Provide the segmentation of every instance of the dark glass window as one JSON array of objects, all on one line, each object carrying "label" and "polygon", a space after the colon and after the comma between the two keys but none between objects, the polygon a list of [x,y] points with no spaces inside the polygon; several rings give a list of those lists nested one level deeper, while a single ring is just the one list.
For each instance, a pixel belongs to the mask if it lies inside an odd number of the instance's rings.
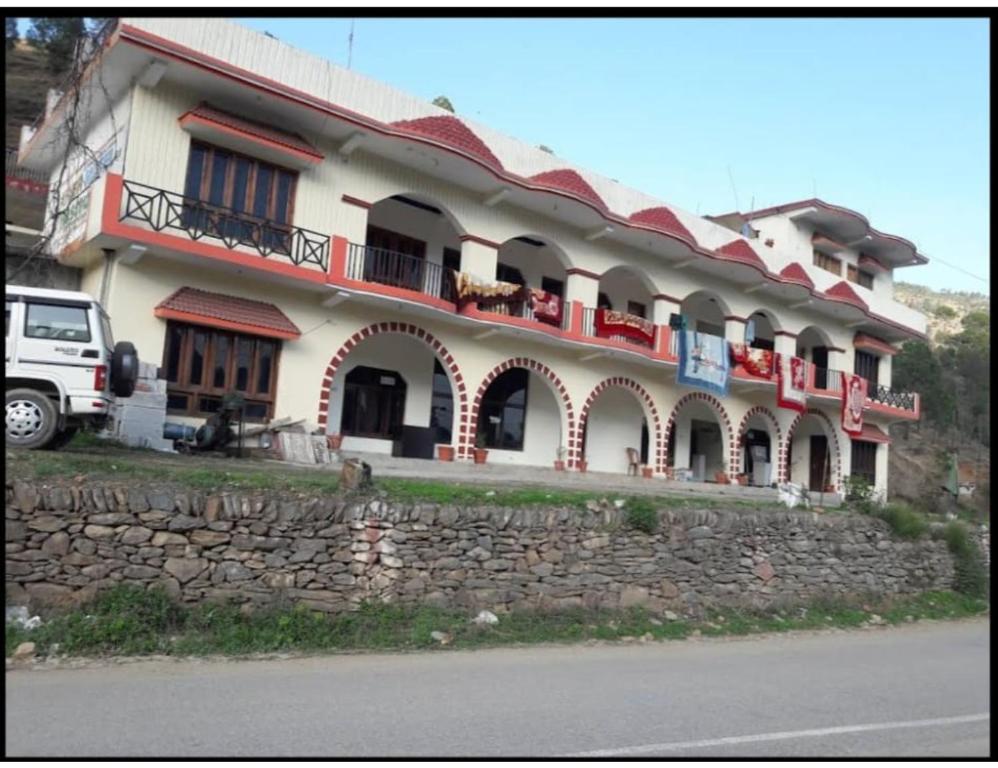
[{"label": "dark glass window", "polygon": [[646,318],[646,306],[645,304],[633,301],[628,301],[628,308],[627,310],[628,314],[642,318]]},{"label": "dark glass window", "polygon": [[479,412],[478,427],[478,441],[484,441],[484,447],[508,450],[523,451],[527,400],[527,389],[529,373],[526,369],[514,368],[505,372],[495,379],[484,394]]},{"label": "dark glass window", "polygon": [[86,343],[91,341],[87,308],[81,306],[76,307],[37,303],[28,303],[25,324],[25,337]]},{"label": "dark glass window", "polygon": [[609,298],[607,294],[603,292],[599,292],[597,299],[597,308],[608,309],[608,310],[613,308]]},{"label": "dark glass window", "polygon": [[436,442],[441,443],[450,443],[452,439],[453,417],[453,396],[449,379],[440,362],[435,357],[432,393],[430,426],[436,428],[437,432]]},{"label": "dark glass window", "polygon": [[499,262],[496,268],[496,280],[499,281],[522,285],[526,284],[521,272],[518,268]]},{"label": "dark glass window", "polygon": [[247,399],[243,417],[249,420],[265,420],[271,417],[276,390],[276,376],[280,345],[271,339],[240,334],[170,321],[167,326],[163,362],[168,383],[167,408],[169,412],[194,416],[217,412],[223,395],[229,392],[238,392]]},{"label": "dark glass window", "polygon": [[341,434],[354,436],[387,439],[396,439],[401,436],[407,387],[401,375],[394,371],[363,366],[359,366],[348,372],[345,381],[343,408],[341,422]]},{"label": "dark glass window", "polygon": [[870,485],[876,485],[876,456],[877,444],[872,442],[853,440],[851,454],[851,475],[865,478]]},{"label": "dark glass window", "polygon": [[459,250],[451,248],[443,248],[443,268],[460,271],[461,255]]},{"label": "dark glass window", "polygon": [[856,350],[854,361],[854,372],[868,381],[870,385],[874,387],[878,384],[879,364],[879,357],[864,351]]},{"label": "dark glass window", "polygon": [[548,277],[542,277],[541,288],[544,291],[562,298],[564,297],[564,285],[563,281],[558,280]]}]

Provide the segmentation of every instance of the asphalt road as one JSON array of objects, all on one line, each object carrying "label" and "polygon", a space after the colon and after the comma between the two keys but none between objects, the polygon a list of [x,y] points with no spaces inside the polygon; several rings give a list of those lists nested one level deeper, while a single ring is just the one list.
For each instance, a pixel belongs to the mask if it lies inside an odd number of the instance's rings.
[{"label": "asphalt road", "polygon": [[650,756],[987,756],[990,748],[988,621],[916,624],[893,629],[629,645],[539,647],[476,651],[337,656],[258,661],[149,661],[71,669],[11,670],[6,674],[6,756],[25,756],[532,756],[587,755],[611,757]]}]

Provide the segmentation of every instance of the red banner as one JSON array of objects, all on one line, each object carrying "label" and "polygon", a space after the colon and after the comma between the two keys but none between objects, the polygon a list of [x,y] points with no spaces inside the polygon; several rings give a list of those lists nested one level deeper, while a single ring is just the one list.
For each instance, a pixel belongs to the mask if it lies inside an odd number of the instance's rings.
[{"label": "red banner", "polygon": [[795,410],[802,413],[806,411],[806,361],[801,358],[788,356],[780,354],[777,358],[777,403],[779,407]]},{"label": "red banner", "polygon": [[613,335],[620,335],[640,341],[644,341],[650,346],[654,347],[655,333],[655,326],[651,321],[627,313],[601,308],[595,312],[595,328],[597,337],[608,338]]},{"label": "red banner", "polygon": [[863,410],[867,394],[867,380],[855,374],[849,374],[842,372],[841,376],[842,382],[842,428],[847,434],[856,435],[862,434],[863,428]]}]

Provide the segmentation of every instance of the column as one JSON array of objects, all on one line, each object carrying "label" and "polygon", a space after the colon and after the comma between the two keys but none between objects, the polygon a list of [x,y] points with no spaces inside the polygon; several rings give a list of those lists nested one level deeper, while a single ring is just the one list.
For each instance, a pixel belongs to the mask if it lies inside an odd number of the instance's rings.
[{"label": "column", "polygon": [[583,331],[583,309],[597,307],[599,287],[599,275],[579,268],[568,268],[566,272],[565,302],[566,310],[571,312],[571,322],[569,328],[572,333],[581,335]]},{"label": "column", "polygon": [[461,244],[461,271],[468,274],[481,281],[490,282],[495,280],[497,264],[499,244],[473,235],[464,235],[460,236]]},{"label": "column", "polygon": [[670,315],[681,313],[681,300],[675,297],[664,294],[654,294],[653,299],[653,311],[652,318],[658,328],[658,354],[675,358],[678,354],[678,348],[673,331],[669,326]]}]

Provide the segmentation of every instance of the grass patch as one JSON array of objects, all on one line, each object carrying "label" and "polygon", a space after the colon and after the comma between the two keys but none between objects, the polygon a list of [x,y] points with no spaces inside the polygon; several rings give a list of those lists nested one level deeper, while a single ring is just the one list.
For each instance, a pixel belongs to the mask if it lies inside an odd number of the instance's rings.
[{"label": "grass patch", "polygon": [[51,617],[33,631],[7,626],[5,637],[6,655],[10,656],[19,643],[31,640],[42,656],[53,652],[73,656],[168,654],[179,656],[213,654],[238,655],[266,652],[408,651],[443,647],[431,634],[442,631],[450,637],[446,647],[465,648],[632,638],[650,640],[684,639],[692,634],[719,636],[806,629],[857,627],[878,613],[888,625],[919,619],[949,619],[973,616],[989,610],[986,600],[950,592],[935,592],[889,600],[827,598],[754,610],[721,609],[708,611],[702,619],[667,620],[640,608],[617,611],[574,609],[554,612],[520,611],[500,615],[497,625],[478,626],[469,621],[474,614],[459,609],[367,603],[354,612],[330,616],[300,607],[264,610],[247,615],[231,604],[186,606],[173,602],[162,591],[123,584],[100,594],[89,604]]},{"label": "grass patch", "polygon": [[659,521],[656,507],[648,498],[632,497],[627,500],[625,508],[625,522],[631,527],[649,534],[653,533],[657,530]]},{"label": "grass patch", "polygon": [[870,514],[887,522],[892,530],[898,537],[912,540],[920,538],[928,532],[929,524],[924,515],[918,512],[903,502],[894,502],[881,507],[874,507]]},{"label": "grass patch", "polygon": [[954,558],[955,580],[955,590],[972,598],[984,598],[988,592],[988,576],[980,549],[970,535],[965,525],[959,521],[951,521],[944,529],[943,533],[947,546]]}]

